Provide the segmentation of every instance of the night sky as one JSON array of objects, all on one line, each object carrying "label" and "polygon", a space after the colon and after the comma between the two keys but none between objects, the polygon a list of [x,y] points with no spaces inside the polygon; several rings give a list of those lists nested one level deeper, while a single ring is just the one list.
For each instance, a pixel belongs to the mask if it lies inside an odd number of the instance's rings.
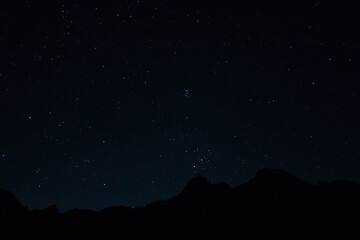
[{"label": "night sky", "polygon": [[113,205],[141,206],[154,201],[167,199],[178,194],[192,177],[201,174],[214,183],[224,181],[235,187],[253,177],[258,169],[265,167],[284,169],[304,180],[312,182],[345,179],[360,182],[360,35],[359,6],[341,1],[333,4],[328,1],[188,1],[141,1],[7,0],[0,3],[0,186],[14,193],[21,203],[32,209],[39,209],[55,203],[61,211],[78,208],[99,210]]}]

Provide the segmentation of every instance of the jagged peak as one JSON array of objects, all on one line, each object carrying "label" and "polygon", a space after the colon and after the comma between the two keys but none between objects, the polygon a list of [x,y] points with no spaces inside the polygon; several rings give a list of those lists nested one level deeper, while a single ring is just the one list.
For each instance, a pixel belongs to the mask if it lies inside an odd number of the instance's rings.
[{"label": "jagged peak", "polygon": [[284,170],[267,168],[263,168],[258,170],[254,179],[253,179],[249,181],[260,183],[267,185],[271,184],[275,186],[292,184],[309,184],[299,179],[290,173]]},{"label": "jagged peak", "polygon": [[196,198],[213,197],[216,195],[221,195],[232,190],[230,186],[227,184],[223,182],[214,184],[210,182],[204,177],[200,175],[198,175],[190,180],[186,186],[183,190],[179,195],[179,197],[188,196],[186,197]]},{"label": "jagged peak", "polygon": [[192,178],[189,182],[188,185],[191,185],[189,184],[194,185],[192,184],[201,185],[206,185],[211,184],[206,178],[201,175],[197,175],[197,176]]},{"label": "jagged peak", "polygon": [[208,190],[212,185],[206,178],[200,175],[198,175],[190,180],[183,190],[180,194],[181,196],[186,195],[196,195],[201,192],[202,194],[204,191],[208,191]]}]

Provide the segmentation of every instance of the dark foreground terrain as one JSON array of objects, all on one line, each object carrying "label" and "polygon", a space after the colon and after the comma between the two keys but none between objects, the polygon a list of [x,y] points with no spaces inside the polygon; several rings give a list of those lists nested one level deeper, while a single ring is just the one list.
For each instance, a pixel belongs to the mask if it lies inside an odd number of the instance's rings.
[{"label": "dark foreground terrain", "polygon": [[84,210],[71,210],[61,215],[54,205],[43,210],[29,211],[21,205],[10,192],[0,189],[0,214],[1,218],[0,233],[0,239],[176,239],[329,239],[360,239],[360,185],[355,183],[343,181],[313,185],[299,180],[288,173],[280,170],[263,169],[258,171],[256,177],[248,182],[233,189],[224,183],[216,184],[210,184],[205,178],[199,177],[192,179],[179,195],[166,201],[152,203],[145,207],[138,208],[114,207],[107,208],[99,212]]}]

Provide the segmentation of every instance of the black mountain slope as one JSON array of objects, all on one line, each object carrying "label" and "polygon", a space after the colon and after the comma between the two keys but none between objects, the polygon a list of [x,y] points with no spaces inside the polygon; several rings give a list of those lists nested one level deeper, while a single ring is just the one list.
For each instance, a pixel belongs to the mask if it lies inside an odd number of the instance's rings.
[{"label": "black mountain slope", "polygon": [[314,185],[301,181],[285,171],[270,169],[263,169],[258,171],[255,177],[247,182],[233,189],[224,183],[212,184],[200,176],[193,178],[179,195],[166,201],[161,201],[150,204],[145,207],[134,208],[122,207],[110,207],[98,212],[86,210],[71,210],[61,215],[54,206],[48,208],[44,210],[28,211],[20,205],[12,194],[3,190],[0,191],[0,203],[1,221],[6,223],[0,233],[0,239],[21,239],[26,238],[49,239],[143,239],[253,239],[267,238],[294,239],[360,239],[360,188],[359,184],[343,181],[328,183],[323,182]]},{"label": "black mountain slope", "polygon": [[247,182],[235,188],[233,199],[237,201],[246,201],[250,204],[254,205],[256,203],[261,209],[262,205],[266,207],[270,204],[280,204],[283,206],[289,204],[295,204],[292,202],[307,201],[305,200],[313,201],[313,198],[316,191],[316,186],[298,179],[286,171],[274,169],[262,169],[257,172],[255,177]]},{"label": "black mountain slope", "polygon": [[10,192],[0,188],[0,240],[2,235],[11,235],[12,232],[17,232],[20,226],[23,230],[28,216],[28,212],[26,208],[21,205],[14,195]]},{"label": "black mountain slope", "polygon": [[178,200],[185,201],[190,201],[194,202],[201,201],[210,201],[219,200],[224,198],[228,196],[232,190],[226,183],[222,183],[212,184],[206,180],[207,179],[201,176],[196,176],[198,177],[193,178],[180,193],[177,197]]},{"label": "black mountain slope", "polygon": [[20,204],[16,198],[12,193],[1,188],[0,189],[0,217],[3,218],[14,218],[25,213],[26,209]]}]

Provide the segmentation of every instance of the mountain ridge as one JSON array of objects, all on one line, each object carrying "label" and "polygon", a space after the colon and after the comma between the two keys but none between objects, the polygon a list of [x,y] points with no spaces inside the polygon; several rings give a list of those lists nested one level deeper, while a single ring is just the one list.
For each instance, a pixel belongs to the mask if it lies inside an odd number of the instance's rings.
[{"label": "mountain ridge", "polygon": [[[241,229],[241,237],[255,236],[255,238],[267,236],[283,238],[294,232],[298,232],[301,236],[313,239],[327,239],[350,238],[357,233],[360,215],[360,184],[346,181],[324,182],[314,185],[301,180],[283,170],[271,169],[260,169],[254,178],[239,186],[232,188],[225,183],[212,184],[205,178],[201,176],[194,177],[177,196],[167,200],[151,203],[143,207],[132,208],[121,206],[108,207],[100,211],[74,209],[61,214],[54,205],[42,210],[29,211],[18,203],[17,199],[9,192],[0,189],[0,220],[5,220],[5,236],[9,236],[13,239],[22,239],[24,233],[42,239],[72,239],[86,237],[110,238],[117,235],[138,239],[150,236],[163,239],[199,239],[230,238],[235,234],[240,234],[236,229]],[[11,199],[15,202],[7,206],[10,202],[3,199]]]}]

